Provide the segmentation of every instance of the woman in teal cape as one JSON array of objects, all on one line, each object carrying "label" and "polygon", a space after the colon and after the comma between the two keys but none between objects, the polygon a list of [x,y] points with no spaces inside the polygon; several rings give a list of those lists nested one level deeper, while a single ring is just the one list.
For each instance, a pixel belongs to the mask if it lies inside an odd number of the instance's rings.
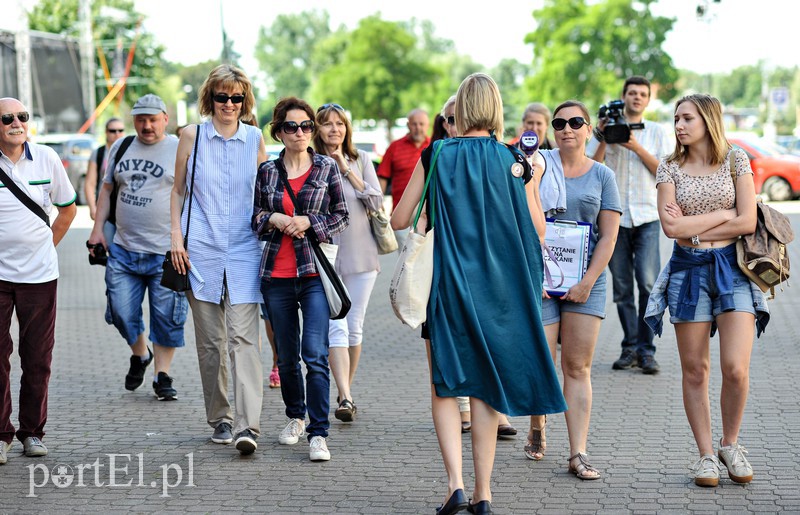
[{"label": "woman in teal cape", "polygon": [[541,322],[543,267],[539,235],[544,235],[544,219],[538,192],[538,177],[534,177],[522,154],[496,141],[493,134],[502,134],[502,102],[495,82],[485,74],[472,74],[463,81],[457,94],[455,116],[459,137],[436,143],[438,154],[432,167],[428,166],[433,148],[425,150],[391,219],[394,229],[406,228],[421,197],[428,167],[433,174],[427,194],[429,226],[435,227],[433,278],[427,316],[427,327],[432,385],[432,410],[434,423],[448,476],[448,495],[438,514],[454,513],[468,506],[463,491],[460,418],[455,396],[470,396],[472,418],[472,434],[475,483],[470,510],[475,513],[490,512],[490,481],[495,453],[498,411],[514,416],[563,412],[566,408]]}]

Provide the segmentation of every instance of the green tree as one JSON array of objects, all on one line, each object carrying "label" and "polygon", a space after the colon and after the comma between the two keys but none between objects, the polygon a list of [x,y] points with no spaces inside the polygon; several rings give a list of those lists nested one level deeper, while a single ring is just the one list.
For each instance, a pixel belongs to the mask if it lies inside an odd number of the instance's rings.
[{"label": "green tree", "polygon": [[[108,66],[112,69],[115,59],[124,64],[135,37],[137,26],[144,17],[135,10],[133,0],[94,0],[91,5],[93,38],[103,50]],[[140,32],[136,45],[135,53],[125,91],[125,98],[130,103],[140,96],[150,91],[149,85],[161,76],[157,67],[161,63],[162,46],[156,43],[151,34]],[[79,0],[40,0],[28,14],[29,25],[31,29],[74,37],[79,37],[78,16]],[[105,97],[107,91],[99,54],[97,54],[96,75],[98,86],[98,101]]]},{"label": "green tree", "polygon": [[534,58],[533,63],[534,73],[526,83],[530,98],[552,106],[568,98],[577,98],[593,108],[610,98],[619,98],[623,79],[631,75],[642,75],[660,85],[659,94],[662,98],[671,96],[677,73],[670,57],[662,48],[667,33],[671,30],[675,19],[655,16],[650,11],[650,6],[657,0],[607,0],[590,4],[585,0],[545,0],[544,8],[534,11],[533,16],[539,26],[526,37],[526,42],[533,44]]},{"label": "green tree", "polygon": [[282,14],[277,16],[269,28],[261,26],[255,51],[255,56],[261,70],[267,76],[268,94],[275,99],[287,96],[296,96],[305,98],[314,79],[312,72],[312,57],[316,43],[326,38],[331,32],[328,12],[312,10],[294,14]]},{"label": "green tree", "polygon": [[[341,54],[339,60],[321,73],[314,89],[315,98],[325,101],[331,100],[348,106],[356,119],[371,119],[385,121],[389,131],[396,118],[405,115],[404,95],[420,82],[434,80],[436,75],[427,61],[421,61],[415,52],[418,39],[399,23],[382,20],[378,14],[361,19],[358,26],[350,35],[348,44]],[[427,109],[438,108],[431,105],[416,105]]]}]

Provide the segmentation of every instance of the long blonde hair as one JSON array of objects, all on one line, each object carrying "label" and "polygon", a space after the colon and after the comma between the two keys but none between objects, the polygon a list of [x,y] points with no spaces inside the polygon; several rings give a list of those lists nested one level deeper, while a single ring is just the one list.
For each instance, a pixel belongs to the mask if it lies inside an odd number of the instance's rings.
[{"label": "long blonde hair", "polygon": [[[690,102],[695,105],[701,118],[705,123],[710,144],[710,151],[709,156],[711,165],[721,165],[726,159],[730,146],[725,136],[722,112],[722,106],[719,100],[711,95],[703,94],[691,94],[683,97],[676,102],[674,114],[676,113],[680,105],[685,102]],[[683,165],[688,155],[688,148],[680,143],[676,137],[677,142],[673,153],[666,158],[666,162],[676,162]]]}]

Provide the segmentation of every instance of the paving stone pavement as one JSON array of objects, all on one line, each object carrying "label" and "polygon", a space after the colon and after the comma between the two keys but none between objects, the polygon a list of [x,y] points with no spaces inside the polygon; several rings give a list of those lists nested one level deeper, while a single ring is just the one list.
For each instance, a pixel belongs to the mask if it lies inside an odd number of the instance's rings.
[{"label": "paving stone pavement", "polygon": [[[388,303],[388,284],[395,258],[385,255],[366,318],[363,356],[352,392],[360,411],[354,424],[344,424],[331,417],[330,462],[310,463],[305,440],[294,446],[278,445],[277,436],[285,423],[280,392],[265,386],[260,447],[254,455],[242,458],[233,447],[213,444],[205,420],[191,318],[186,326],[186,347],[177,352],[172,371],[179,394],[178,402],[157,402],[149,385],[151,368],[144,385],[133,393],[122,388],[130,353],[113,327],[105,324],[103,268],[88,266],[84,243],[88,236],[85,208],[81,208],[82,222],[75,224],[59,247],[61,267],[57,329],[45,440],[51,454],[38,460],[21,456],[21,444],[15,440],[8,464],[0,467],[0,513],[140,512],[189,513],[244,512],[279,513],[433,513],[446,493],[446,479],[430,417],[429,382],[424,347],[417,333],[398,323]],[[718,488],[700,489],[687,477],[688,467],[696,458],[696,448],[682,407],[679,363],[672,326],[666,325],[664,337],[656,341],[661,374],[647,377],[638,371],[612,371],[611,364],[618,356],[621,332],[610,296],[592,368],[594,397],[588,450],[593,464],[604,473],[599,481],[582,482],[567,473],[568,445],[563,415],[548,417],[547,454],[542,462],[527,461],[522,450],[527,424],[525,417],[512,418],[519,436],[498,442],[493,482],[494,506],[497,513],[575,513],[800,512],[800,476],[797,465],[800,415],[796,377],[800,377],[800,360],[797,355],[800,290],[795,284],[770,302],[772,321],[765,336],[756,341],[752,358],[750,395],[740,440],[749,450],[756,478],[746,487],[724,478]],[[711,406],[715,439],[720,438],[718,340],[712,340]],[[463,438],[465,479],[468,493],[473,484],[470,438]],[[13,403],[17,407],[19,360],[12,356]],[[266,378],[271,367],[271,353],[265,339],[262,355]],[[800,263],[800,242],[790,247],[794,263]],[[662,261],[669,257],[669,242],[662,238]],[[800,215],[792,214],[794,229],[800,236]]]}]

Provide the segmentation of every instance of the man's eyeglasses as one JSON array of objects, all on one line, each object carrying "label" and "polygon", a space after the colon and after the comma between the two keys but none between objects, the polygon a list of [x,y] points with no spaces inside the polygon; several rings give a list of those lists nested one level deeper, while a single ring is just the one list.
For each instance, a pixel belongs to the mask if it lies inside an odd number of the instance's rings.
[{"label": "man's eyeglasses", "polygon": [[454,126],[455,124],[455,119],[454,115],[451,115],[446,117],[446,122],[449,124],[447,125]]},{"label": "man's eyeglasses", "polygon": [[235,94],[231,96],[223,93],[218,93],[213,95],[213,100],[218,103],[222,104],[226,104],[230,100],[234,104],[239,104],[243,102],[245,97],[241,94]]},{"label": "man's eyeglasses", "polygon": [[110,133],[123,133],[125,129],[123,128],[113,129],[115,128],[109,128],[105,130]]},{"label": "man's eyeglasses", "polygon": [[3,114],[0,118],[2,121],[3,125],[9,125],[13,123],[15,116],[20,122],[24,123],[28,122],[30,116],[28,112],[20,112],[16,113],[9,113]]},{"label": "man's eyeglasses", "polygon": [[317,108],[317,113],[325,109],[331,108],[331,107],[340,111],[344,112],[345,110],[341,105],[334,103],[327,103]]},{"label": "man's eyeglasses", "polygon": [[559,118],[553,119],[551,123],[553,128],[557,131],[561,131],[565,129],[566,125],[569,124],[570,128],[574,130],[579,130],[583,125],[588,125],[588,122],[582,117],[573,117],[569,119]]},{"label": "man's eyeglasses", "polygon": [[286,121],[282,123],[281,127],[284,133],[289,134],[295,134],[299,127],[303,133],[311,133],[314,129],[315,125],[313,121],[309,120],[305,120],[299,124],[293,121]]}]

